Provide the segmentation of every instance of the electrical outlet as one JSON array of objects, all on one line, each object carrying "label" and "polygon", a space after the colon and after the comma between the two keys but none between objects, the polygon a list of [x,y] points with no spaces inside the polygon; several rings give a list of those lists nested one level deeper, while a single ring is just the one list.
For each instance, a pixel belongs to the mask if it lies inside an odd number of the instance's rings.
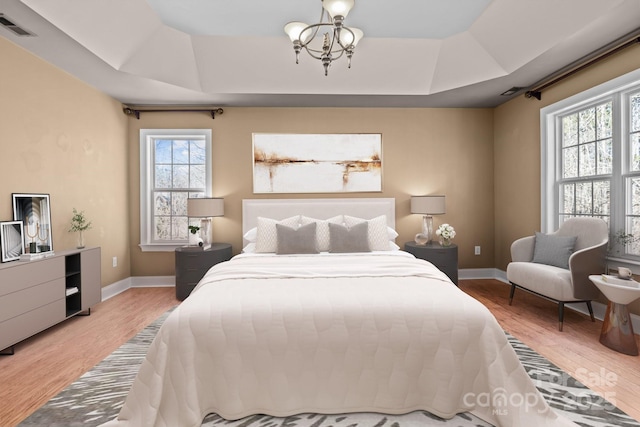
[{"label": "electrical outlet", "polygon": [[117,257],[114,256],[112,259],[112,265],[113,267],[117,267],[118,263]]},{"label": "electrical outlet", "polygon": [[476,255],[481,255],[481,246],[475,246],[474,253]]}]

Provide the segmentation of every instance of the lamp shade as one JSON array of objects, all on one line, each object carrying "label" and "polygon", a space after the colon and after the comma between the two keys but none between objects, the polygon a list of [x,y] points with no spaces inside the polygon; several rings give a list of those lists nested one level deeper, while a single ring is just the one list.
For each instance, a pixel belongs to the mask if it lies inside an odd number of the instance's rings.
[{"label": "lamp shade", "polygon": [[343,46],[347,47],[351,45],[355,47],[363,36],[363,31],[357,28],[350,27],[351,32],[347,31],[343,29],[340,34],[340,41]]},{"label": "lamp shade", "polygon": [[336,16],[341,16],[346,18],[348,14],[353,7],[356,0],[322,0],[323,7],[329,14],[333,18]]},{"label": "lamp shade", "polygon": [[187,215],[190,217],[205,217],[224,216],[224,198],[189,198],[187,202]]},{"label": "lamp shade", "polygon": [[312,34],[312,31],[305,32],[304,37],[304,41],[301,37],[302,32],[308,25],[302,22],[294,21],[295,22],[290,22],[285,25],[284,29],[285,33],[290,37],[291,42],[299,41],[303,43],[306,43]]},{"label": "lamp shade", "polygon": [[445,196],[439,195],[434,196],[411,196],[411,213],[416,214],[438,215],[445,213]]}]

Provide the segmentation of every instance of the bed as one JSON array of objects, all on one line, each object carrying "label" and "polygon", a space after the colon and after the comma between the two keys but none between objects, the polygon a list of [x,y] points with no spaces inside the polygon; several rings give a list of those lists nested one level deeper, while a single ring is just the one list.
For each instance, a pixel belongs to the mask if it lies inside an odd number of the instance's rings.
[{"label": "bed", "polygon": [[[198,427],[209,412],[233,420],[253,414],[283,416],[309,412],[322,413],[372,412],[402,414],[421,409],[446,419],[467,411],[496,426],[576,426],[553,411],[530,380],[500,327],[486,307],[457,288],[445,275],[427,261],[419,260],[395,246],[395,199],[367,199],[244,200],[243,205],[243,228],[245,252],[211,268],[188,298],[165,321],[150,349],[118,417],[104,427]],[[305,252],[312,237],[315,249],[329,249],[313,253]]]}]

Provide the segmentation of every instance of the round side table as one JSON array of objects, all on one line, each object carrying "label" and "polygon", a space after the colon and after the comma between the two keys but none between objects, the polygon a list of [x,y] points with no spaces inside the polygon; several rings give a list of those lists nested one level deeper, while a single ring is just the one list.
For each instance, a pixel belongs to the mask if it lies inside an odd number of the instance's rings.
[{"label": "round side table", "polygon": [[627,305],[640,297],[640,283],[633,280],[625,280],[609,275],[590,275],[589,278],[609,300],[600,337],[600,342],[606,346],[621,353],[635,356],[639,355],[632,324]]}]

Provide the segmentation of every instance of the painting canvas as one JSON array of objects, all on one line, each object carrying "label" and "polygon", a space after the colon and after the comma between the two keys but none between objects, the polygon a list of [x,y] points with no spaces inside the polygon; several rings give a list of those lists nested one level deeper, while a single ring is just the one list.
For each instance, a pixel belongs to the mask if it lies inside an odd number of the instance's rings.
[{"label": "painting canvas", "polygon": [[349,192],[382,192],[382,147],[381,134],[253,134],[253,171],[254,193],[326,193]]},{"label": "painting canvas", "polygon": [[24,252],[23,225],[21,221],[9,221],[7,222],[0,222],[0,235],[1,261],[4,262],[18,260]]},{"label": "painting canvas", "polygon": [[25,246],[30,254],[53,251],[50,207],[48,194],[17,194],[13,193],[13,212],[15,221],[22,221],[23,225]]}]

